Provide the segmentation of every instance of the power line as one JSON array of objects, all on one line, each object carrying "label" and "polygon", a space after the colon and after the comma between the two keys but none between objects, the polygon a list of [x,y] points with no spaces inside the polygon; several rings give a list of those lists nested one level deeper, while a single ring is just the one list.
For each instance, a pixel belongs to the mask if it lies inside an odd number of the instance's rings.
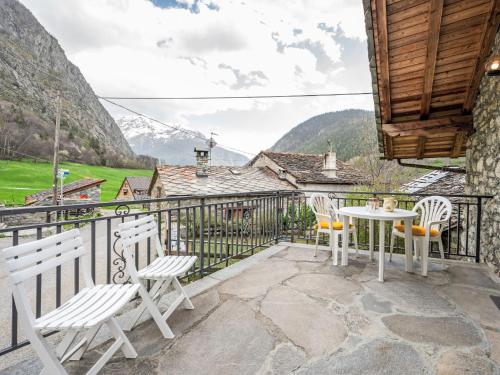
[{"label": "power line", "polygon": [[236,96],[204,96],[182,97],[134,97],[112,96],[99,96],[99,98],[106,100],[179,100],[215,100],[238,99],[261,99],[284,98],[296,98],[319,97],[349,96],[371,95],[374,93],[370,92],[351,92],[329,93],[303,94],[295,94],[273,95],[258,95]]},{"label": "power line", "polygon": [[[165,123],[142,113],[136,111],[106,98],[98,96],[101,99],[106,102],[121,108],[125,110],[138,116],[140,116],[167,127],[177,130],[186,134],[192,135],[197,138],[206,142],[207,140],[206,138],[201,136],[196,132],[176,126]],[[256,154],[234,148],[220,144],[218,145],[224,148],[248,155],[255,156]]]}]

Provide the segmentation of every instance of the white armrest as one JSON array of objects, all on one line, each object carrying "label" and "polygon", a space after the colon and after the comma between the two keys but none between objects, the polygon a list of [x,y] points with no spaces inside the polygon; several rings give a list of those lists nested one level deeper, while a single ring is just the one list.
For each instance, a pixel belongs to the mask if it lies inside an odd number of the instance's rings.
[{"label": "white armrest", "polygon": [[[430,237],[430,229],[433,225],[440,224],[444,224],[448,223],[448,220],[443,220],[439,221],[431,221],[425,224],[424,229],[425,227],[425,235],[426,237]],[[441,228],[439,231],[439,234],[441,234]]]}]

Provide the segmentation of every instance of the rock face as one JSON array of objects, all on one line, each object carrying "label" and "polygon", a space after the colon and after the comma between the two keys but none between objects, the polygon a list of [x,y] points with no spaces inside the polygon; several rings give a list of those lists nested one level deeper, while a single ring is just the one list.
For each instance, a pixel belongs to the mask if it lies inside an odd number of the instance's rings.
[{"label": "rock face", "polygon": [[[466,194],[492,194],[495,198],[484,201],[481,236],[481,255],[494,269],[496,273],[500,276],[500,238],[498,234],[500,230],[500,195],[498,195],[500,188],[500,109],[498,101],[500,94],[500,80],[496,77],[484,76],[480,86],[480,90],[473,113],[475,133],[470,138],[467,146],[466,165],[467,171]],[[496,38],[491,55],[500,54],[500,32],[497,32]]]},{"label": "rock face", "polygon": [[[59,90],[62,99],[61,134],[61,155],[67,159],[94,164],[121,165],[133,165],[137,160],[133,152],[113,119],[102,105],[78,68],[68,60],[63,50],[56,39],[50,35],[28,10],[16,0],[0,0],[0,143],[8,149],[44,158],[50,157],[54,135],[54,122],[56,110],[56,98]],[[3,157],[16,156],[3,150]]]}]

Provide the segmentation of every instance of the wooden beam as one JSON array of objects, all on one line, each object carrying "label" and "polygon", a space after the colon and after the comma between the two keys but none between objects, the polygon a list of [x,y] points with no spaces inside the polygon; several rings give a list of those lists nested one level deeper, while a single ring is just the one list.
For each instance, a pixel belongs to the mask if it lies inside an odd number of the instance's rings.
[{"label": "wooden beam", "polygon": [[462,151],[463,145],[466,141],[467,137],[465,132],[458,132],[455,137],[454,142],[454,144],[451,153],[451,157],[454,158],[459,157]]},{"label": "wooden beam", "polygon": [[386,124],[382,129],[384,133],[391,137],[427,137],[439,135],[446,136],[444,135],[452,136],[458,132],[464,132],[470,135],[473,131],[473,127],[472,124],[467,124],[452,126],[442,126],[435,128],[410,129],[406,129],[398,125],[390,125]]},{"label": "wooden beam", "polygon": [[465,124],[472,124],[473,119],[472,115],[454,115],[456,116],[451,116],[439,118],[435,118],[424,120],[419,120],[402,122],[394,123],[383,123],[382,127],[390,125],[400,126],[405,129],[413,129],[432,128],[442,126],[451,126]]},{"label": "wooden beam", "polygon": [[381,85],[380,89],[382,109],[382,122],[390,122],[392,117],[390,87],[388,39],[387,22],[387,7],[386,0],[375,0],[376,4],[376,14],[379,48],[379,64],[378,69],[381,79]]},{"label": "wooden beam", "polygon": [[479,55],[476,60],[476,63],[474,68],[474,72],[469,82],[468,88],[465,95],[465,100],[463,110],[466,113],[470,113],[473,108],[480,82],[485,72],[484,64],[490,53],[492,44],[496,34],[498,26],[498,21],[497,16],[500,11],[500,1],[496,0],[491,0],[490,8],[487,21],[484,26],[481,38],[481,47]]},{"label": "wooden beam", "polygon": [[392,160],[393,158],[394,151],[392,139],[389,135],[385,134],[384,134],[386,149],[386,151],[387,159]]},{"label": "wooden beam", "polygon": [[417,151],[417,159],[422,159],[424,155],[425,148],[426,138],[421,136],[421,137],[418,138]]},{"label": "wooden beam", "polygon": [[428,117],[430,111],[432,92],[436,62],[441,24],[444,0],[432,0],[429,12],[429,24],[427,48],[427,53],[425,61],[424,76],[424,84],[423,93],[421,99],[420,117],[424,119]]},{"label": "wooden beam", "polygon": [[473,131],[472,115],[466,115],[464,116],[452,116],[444,118],[437,118],[433,119],[412,121],[396,123],[386,123],[382,124],[382,131],[390,137],[405,136],[425,137],[441,133],[454,134],[456,131],[470,133]]}]

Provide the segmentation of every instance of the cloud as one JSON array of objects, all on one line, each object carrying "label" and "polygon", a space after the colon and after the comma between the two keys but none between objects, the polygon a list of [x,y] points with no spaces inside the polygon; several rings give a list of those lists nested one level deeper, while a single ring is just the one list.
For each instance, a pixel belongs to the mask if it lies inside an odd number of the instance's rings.
[{"label": "cloud", "polygon": [[[371,85],[366,48],[366,36],[361,2],[349,0],[153,0],[21,0],[49,32],[57,38],[69,57],[80,69],[97,94],[105,96],[215,96],[289,94],[370,90]],[[219,134],[218,141],[222,144],[254,152],[270,147],[284,132],[313,115],[345,108],[373,108],[372,97],[359,97],[251,100],[171,101],[126,101],[122,104],[161,120],[208,133],[213,130]],[[115,118],[127,114],[122,110],[106,105]]]},{"label": "cloud", "polygon": [[241,73],[239,69],[236,69],[228,65],[224,64],[219,64],[219,69],[226,69],[230,70],[234,74],[236,81],[230,85],[231,89],[236,90],[244,88],[249,88],[253,86],[264,86],[268,79],[265,74],[261,71],[251,71],[246,74],[245,73]]},{"label": "cloud", "polygon": [[202,54],[206,52],[217,51],[234,51],[243,50],[246,45],[246,38],[235,30],[232,25],[211,25],[205,29],[188,31],[180,36],[182,47],[191,52]]}]

